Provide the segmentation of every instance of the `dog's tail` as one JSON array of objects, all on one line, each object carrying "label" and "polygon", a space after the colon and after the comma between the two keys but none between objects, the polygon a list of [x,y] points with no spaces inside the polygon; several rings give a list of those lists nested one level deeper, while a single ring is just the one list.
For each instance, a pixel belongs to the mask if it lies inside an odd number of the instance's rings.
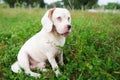
[{"label": "dog's tail", "polygon": [[17,61],[11,66],[11,70],[15,73],[20,73],[22,71],[18,63],[18,61]]}]

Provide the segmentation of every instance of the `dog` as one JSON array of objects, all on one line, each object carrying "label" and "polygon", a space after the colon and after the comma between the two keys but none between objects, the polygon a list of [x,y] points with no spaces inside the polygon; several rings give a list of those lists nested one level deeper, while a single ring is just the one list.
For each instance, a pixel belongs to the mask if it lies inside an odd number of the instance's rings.
[{"label": "dog", "polygon": [[71,30],[71,17],[70,13],[67,9],[63,8],[52,8],[47,11],[41,20],[42,26],[43,26],[40,32],[39,32],[32,37],[27,41],[25,43],[20,50],[17,57],[17,61],[11,66],[11,70],[16,73],[22,72],[21,71],[21,67],[25,72],[25,73],[30,75],[31,76],[38,78],[40,77],[40,74],[38,73],[33,72],[32,69],[38,69],[42,71],[48,71],[45,69],[46,65],[46,60],[48,60],[48,61],[52,67],[57,77],[60,73],[59,68],[55,58],[58,57],[58,61],[60,65],[64,65],[63,58],[63,52],[61,48],[60,47],[64,46],[65,42],[65,40]]}]

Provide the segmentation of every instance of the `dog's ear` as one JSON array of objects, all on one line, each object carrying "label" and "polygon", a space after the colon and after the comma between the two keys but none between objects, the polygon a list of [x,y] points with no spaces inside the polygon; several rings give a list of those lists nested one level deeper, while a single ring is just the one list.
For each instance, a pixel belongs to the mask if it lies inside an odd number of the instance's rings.
[{"label": "dog's ear", "polygon": [[43,17],[41,21],[43,28],[44,29],[48,32],[52,31],[53,26],[52,15],[55,9],[54,8],[49,10],[48,10]]}]

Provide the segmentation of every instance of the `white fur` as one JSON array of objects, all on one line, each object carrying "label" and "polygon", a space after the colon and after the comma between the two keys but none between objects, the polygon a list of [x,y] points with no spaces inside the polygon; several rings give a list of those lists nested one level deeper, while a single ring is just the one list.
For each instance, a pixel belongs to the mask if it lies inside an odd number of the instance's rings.
[{"label": "white fur", "polygon": [[[17,61],[11,66],[11,68],[13,72],[17,73],[21,71],[21,68],[24,69],[25,73],[35,77],[40,77],[40,74],[31,71],[31,68],[36,69],[36,68],[42,70],[42,71],[46,71],[45,67],[46,63],[46,61],[47,59],[50,63],[52,67],[55,72],[55,73],[57,77],[60,73],[59,69],[58,68],[57,61],[56,63],[55,57],[57,56],[59,60],[59,62],[62,66],[64,64],[63,59],[63,51],[58,47],[60,46],[64,46],[65,42],[65,37],[61,34],[71,31],[65,28],[67,27],[65,26],[70,25],[71,21],[71,19],[69,11],[67,9],[59,8],[55,8],[51,18],[52,20],[49,19],[48,16],[50,10],[47,11],[41,21],[41,22],[43,26],[42,30],[35,35],[27,41],[26,42],[22,47],[19,52],[17,57]],[[56,28],[56,32],[51,30],[53,30],[53,24],[54,24]],[[58,21],[57,17],[61,17],[62,19],[62,21]],[[70,20],[68,20],[68,17],[70,17]]]}]

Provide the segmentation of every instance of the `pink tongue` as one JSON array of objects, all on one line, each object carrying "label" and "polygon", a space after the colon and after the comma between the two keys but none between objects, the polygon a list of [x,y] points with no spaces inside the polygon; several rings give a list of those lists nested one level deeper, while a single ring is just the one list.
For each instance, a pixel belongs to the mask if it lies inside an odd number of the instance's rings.
[{"label": "pink tongue", "polygon": [[67,32],[62,35],[65,37],[69,36],[68,35],[68,32]]}]

